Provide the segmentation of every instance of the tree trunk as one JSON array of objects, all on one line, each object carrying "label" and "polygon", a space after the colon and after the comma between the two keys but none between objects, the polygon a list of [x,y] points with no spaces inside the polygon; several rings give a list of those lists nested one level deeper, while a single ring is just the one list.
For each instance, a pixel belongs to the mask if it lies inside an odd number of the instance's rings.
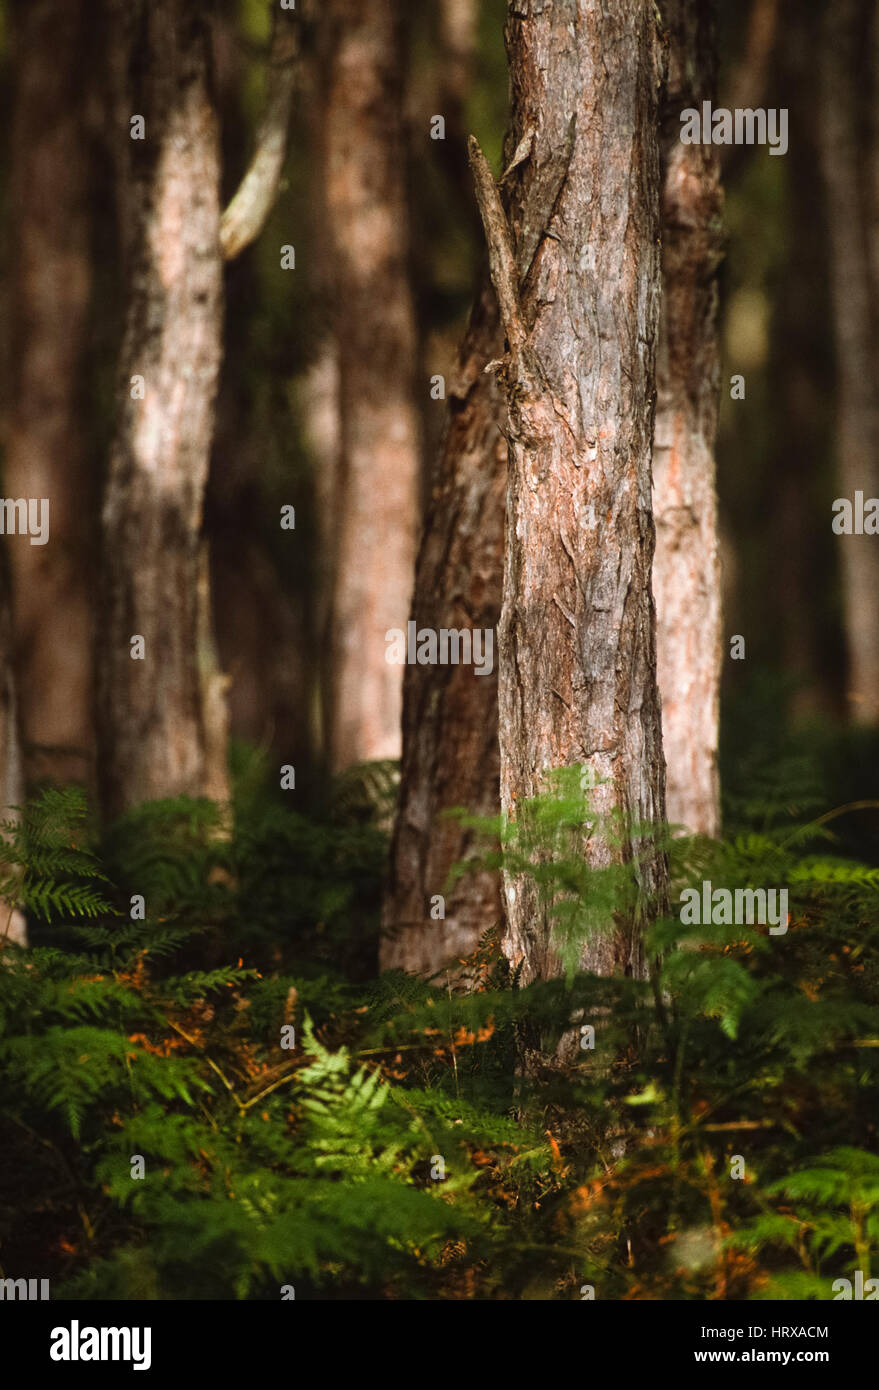
[{"label": "tree trunk", "polygon": [[450,187],[459,197],[461,213],[472,221],[474,234],[479,232],[478,216],[473,197],[467,157],[467,131],[466,114],[478,58],[478,40],[479,16],[477,0],[440,0],[438,8],[438,65],[439,101],[437,112],[444,116],[446,123],[446,139],[436,142],[436,154],[445,164]]},{"label": "tree trunk", "polygon": [[478,51],[478,27],[479,11],[478,0],[439,0],[439,25],[444,63],[440,79],[443,91],[448,94],[448,101],[459,114],[454,123],[456,130],[463,129],[462,113],[472,87],[472,77]]},{"label": "tree trunk", "polygon": [[[276,767],[293,763],[299,789],[307,785],[313,733],[307,718],[313,660],[320,647],[303,621],[305,604],[293,577],[302,565],[309,530],[305,499],[298,485],[294,496],[289,471],[280,462],[290,453],[291,413],[285,402],[286,376],[268,369],[271,336],[262,332],[267,277],[281,294],[295,285],[295,276],[280,267],[280,246],[302,234],[284,231],[284,215],[273,216],[274,201],[281,187],[293,99],[304,75],[297,45],[306,23],[301,3],[294,12],[274,8],[273,27],[265,62],[265,93],[259,125],[252,136],[245,108],[246,62],[237,7],[223,6],[213,30],[214,85],[222,135],[223,186],[228,190],[227,172],[241,170],[252,147],[245,174],[221,218],[221,241],[228,266],[225,286],[224,353],[218,393],[210,474],[206,492],[204,530],[210,542],[210,576],[219,664],[229,677],[228,698],[220,705],[234,737],[270,752]],[[286,536],[287,555],[275,545],[282,505],[296,502],[297,531]],[[268,241],[268,254],[254,253],[249,244],[258,236]],[[310,341],[312,335],[299,332],[297,342]],[[217,727],[217,745],[225,743]],[[215,768],[226,764],[215,756]]]},{"label": "tree trunk", "polygon": [[[119,419],[109,465],[103,509],[104,616],[100,668],[103,801],[110,815],[145,800],[178,795],[216,795],[221,781],[216,764],[216,708],[220,695],[205,593],[200,527],[213,424],[213,407],[221,352],[222,272],[219,233],[219,150],[216,118],[209,92],[207,35],[202,13],[182,0],[141,0],[116,6],[117,40],[127,46],[129,115],[145,118],[145,139],[130,139],[126,120],[116,133],[131,162],[127,193],[128,301],[119,383]],[[133,637],[143,637],[143,659],[133,659]]]},{"label": "tree trunk", "polygon": [[328,184],[327,99],[336,37],[332,27],[322,22],[322,0],[307,0],[303,16],[311,25],[315,38],[302,69],[307,92],[303,106],[311,172],[308,191],[309,286],[310,290],[308,326],[309,362],[297,385],[297,405],[313,483],[317,530],[313,593],[314,627],[320,638],[315,672],[318,724],[316,744],[322,758],[328,762],[334,715],[333,623],[332,607],[337,569],[338,527],[342,441],[342,402],[340,378],[340,340],[337,331],[339,317],[335,304],[336,258],[325,229],[331,225]]},{"label": "tree trunk", "polygon": [[[654,535],[651,508],[651,467],[660,286],[657,106],[660,55],[652,0],[568,0],[551,6],[516,0],[506,28],[513,97],[511,148],[520,162],[510,175],[512,245],[493,181],[476,146],[474,168],[509,352],[504,368],[510,457],[503,604],[499,635],[501,808],[512,822],[521,803],[541,791],[546,770],[584,762],[603,781],[592,795],[598,813],[621,812],[624,834],[621,852],[602,836],[584,842],[583,852],[594,866],[631,860],[640,892],[638,908],[616,918],[614,932],[584,945],[581,967],[602,974],[644,974],[641,926],[665,902],[667,861],[649,834],[641,838],[634,826],[665,819],[665,797],[651,576]],[[526,981],[558,974],[561,964],[532,880],[505,875],[506,953]]]},{"label": "tree trunk", "polygon": [[[13,649],[13,635],[10,588],[5,564],[0,563],[0,819],[18,819],[12,808],[21,806],[23,783]],[[1,900],[0,905],[0,953],[5,942],[13,942],[23,946],[27,946],[27,924],[23,912],[11,900]],[[2,844],[0,844],[0,862],[2,862]]]},{"label": "tree trunk", "polygon": [[[875,388],[879,366],[879,285],[876,280],[875,228],[872,220],[876,210],[875,192],[869,180],[879,155],[870,156],[871,114],[878,93],[872,61],[876,0],[837,0],[827,13],[819,59],[820,71],[822,159],[830,232],[837,382],[837,471],[841,493],[853,503],[856,490],[866,498],[879,496],[879,397]],[[849,652],[848,698],[852,717],[857,723],[879,723],[879,622],[875,603],[879,589],[879,545],[875,536],[851,534],[840,537],[844,603]]]},{"label": "tree trunk", "polygon": [[[390,877],[385,904],[381,966],[431,974],[451,959],[471,954],[484,931],[501,920],[502,909],[498,876],[486,871],[467,876],[446,892],[449,869],[476,851],[476,837],[442,812],[460,806],[474,814],[492,818],[499,813],[499,756],[497,734],[497,672],[478,677],[468,665],[406,666],[404,675],[403,748],[399,802],[390,859]],[[502,406],[496,379],[484,367],[503,350],[496,301],[486,278],[460,350],[456,371],[449,383],[449,420],[429,503],[417,565],[412,615],[419,628],[496,628],[500,615],[507,449],[499,425]],[[444,896],[444,918],[430,916],[431,897]]]},{"label": "tree trunk", "polygon": [[386,632],[405,628],[414,577],[418,499],[419,439],[412,380],[415,357],[415,326],[407,263],[407,214],[402,110],[399,0],[331,0],[325,13],[333,32],[325,111],[327,228],[335,277],[341,422],[332,626],[333,687],[329,725],[331,764],[337,770],[359,761],[399,757],[403,671],[386,660]]},{"label": "tree trunk", "polygon": [[9,428],[4,469],[6,496],[49,500],[48,542],[34,545],[21,535],[7,542],[14,603],[14,635],[25,784],[45,780],[91,782],[94,774],[92,690],[91,480],[82,429],[82,374],[91,279],[88,206],[89,158],[82,99],[87,9],[81,0],[29,0],[13,9],[13,36],[18,55],[18,78],[13,119],[11,193],[13,265],[11,307],[12,361]]},{"label": "tree trunk", "polygon": [[[827,325],[833,320],[828,261],[828,230],[823,217],[816,216],[815,185],[819,156],[819,111],[815,99],[815,54],[820,50],[822,17],[816,6],[806,5],[785,17],[784,43],[777,46],[772,79],[772,104],[789,108],[790,127],[798,132],[784,160],[786,192],[783,230],[786,252],[773,300],[769,392],[773,403],[771,469],[772,527],[785,562],[779,566],[770,550],[765,558],[772,577],[772,591],[765,594],[765,608],[780,665],[797,683],[791,694],[791,713],[797,721],[825,716],[837,720],[844,712],[846,660],[845,639],[827,595],[830,575],[836,584],[839,542],[826,524],[828,487],[832,485],[834,442],[829,392],[816,389],[816,383],[833,379],[833,346]],[[747,407],[734,405],[731,414]]]},{"label": "tree trunk", "polygon": [[661,11],[669,42],[669,75],[661,117],[661,149],[663,170],[662,233],[663,301],[657,371],[657,399],[654,448],[654,512],[657,538],[652,579],[657,611],[657,664],[667,776],[667,816],[693,833],[717,836],[720,823],[717,756],[721,662],[720,590],[714,448],[716,433],[720,371],[717,332],[717,271],[723,251],[722,206],[719,163],[715,146],[681,144],[680,112],[716,97],[715,33],[710,11],[696,0],[668,0]]}]

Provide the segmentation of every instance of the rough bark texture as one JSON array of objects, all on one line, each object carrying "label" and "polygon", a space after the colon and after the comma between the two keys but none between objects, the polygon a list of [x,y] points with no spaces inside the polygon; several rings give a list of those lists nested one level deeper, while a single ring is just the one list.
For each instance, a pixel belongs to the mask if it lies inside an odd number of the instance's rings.
[{"label": "rough bark texture", "polygon": [[667,816],[690,831],[716,836],[720,822],[717,759],[721,649],[720,577],[714,449],[718,407],[717,270],[723,251],[722,196],[716,147],[680,143],[680,111],[716,97],[715,33],[710,10],[698,0],[667,0],[661,11],[669,52],[668,84],[661,118],[663,303],[657,370],[657,399],[653,464],[656,539],[653,580],[657,617],[657,671],[662,704],[663,743],[667,768]]},{"label": "rough bark texture", "polygon": [[[475,851],[474,835],[442,812],[458,806],[488,818],[499,813],[499,755],[497,735],[497,670],[480,677],[467,665],[411,666],[405,667],[401,780],[384,914],[381,966],[431,974],[450,960],[472,953],[484,931],[503,917],[498,875],[482,872],[467,876],[446,893],[448,870]],[[495,376],[484,369],[503,349],[495,296],[487,282],[477,299],[448,389],[450,414],[428,506],[417,566],[412,615],[420,628],[496,628],[500,614],[507,448],[500,430],[502,403]],[[430,898],[445,895],[445,920],[430,918]]]},{"label": "rough bark texture", "polygon": [[[656,128],[660,60],[654,7],[649,0],[620,0],[610,7],[593,0],[513,0],[507,30],[513,97],[511,147],[522,160],[510,176],[514,254],[491,207],[490,190],[474,157],[480,201],[487,227],[493,275],[510,350],[504,372],[509,411],[507,431],[510,455],[503,607],[499,636],[501,796],[505,816],[515,820],[519,803],[540,791],[545,770],[583,762],[606,781],[593,796],[598,812],[621,811],[628,825],[665,819],[664,772],[655,664],[655,624],[652,595],[651,450],[655,396],[655,355],[659,318],[659,153]],[[664,857],[649,840],[636,844],[631,834],[623,854],[636,860],[642,906],[629,920],[618,920],[614,935],[588,943],[581,964],[599,974],[644,972],[640,919],[664,904],[667,870]],[[506,877],[506,953],[528,980],[557,973],[560,965],[532,883]],[[592,864],[607,864],[615,851],[598,838],[583,847]]]},{"label": "rough bark texture", "polygon": [[333,693],[329,733],[332,766],[338,770],[358,761],[399,757],[403,669],[386,662],[386,631],[405,627],[411,599],[416,547],[419,445],[412,376],[415,357],[415,326],[407,263],[407,223],[401,81],[399,0],[331,0],[324,14],[333,31],[325,110],[327,233],[334,260],[341,413],[341,437],[332,628]]},{"label": "rough bark texture", "polygon": [[87,202],[89,161],[82,100],[86,7],[80,0],[30,0],[13,10],[13,35],[18,57],[10,188],[13,270],[12,274],[10,415],[4,469],[5,496],[49,500],[49,539],[46,545],[31,545],[26,535],[9,538],[6,543],[14,598],[14,627],[25,781],[30,784],[47,778],[90,782],[94,772],[91,591],[90,476],[82,430],[82,370],[91,276]]},{"label": "rough bark texture", "polygon": [[[222,699],[207,616],[200,545],[201,512],[213,425],[213,405],[220,359],[222,289],[219,232],[219,151],[216,120],[209,92],[206,32],[202,13],[182,0],[142,0],[118,8],[115,15],[128,56],[129,112],[146,118],[146,139],[130,141],[128,301],[119,383],[119,419],[108,471],[102,517],[105,606],[100,666],[103,797],[110,814],[144,800],[180,794],[217,794],[222,777],[210,762],[217,743],[214,714]],[[145,660],[132,660],[130,638],[138,634],[145,639]],[[135,374],[144,377],[145,399],[132,399],[130,381]],[[117,132],[121,142],[129,141],[127,121]]]},{"label": "rough bark texture", "polygon": [[[871,112],[877,97],[877,76],[871,59],[875,49],[875,0],[837,0],[827,13],[820,56],[821,126],[822,162],[829,217],[837,379],[837,470],[841,495],[853,500],[856,489],[868,497],[879,497],[879,301],[875,191],[870,177],[879,155],[870,153]],[[874,535],[848,535],[839,537],[849,658],[849,704],[853,720],[869,724],[879,723],[879,624],[876,601],[879,590],[879,543]]]}]

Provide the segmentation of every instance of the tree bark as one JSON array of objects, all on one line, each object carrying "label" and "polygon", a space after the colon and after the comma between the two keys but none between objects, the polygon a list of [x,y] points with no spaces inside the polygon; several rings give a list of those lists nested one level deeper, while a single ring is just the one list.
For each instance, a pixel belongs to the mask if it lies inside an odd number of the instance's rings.
[{"label": "tree bark", "polygon": [[13,8],[13,28],[18,76],[13,123],[11,188],[12,254],[10,415],[4,469],[6,496],[49,500],[49,536],[46,544],[33,545],[22,535],[7,542],[14,603],[14,633],[25,783],[29,785],[45,779],[91,783],[94,775],[94,730],[92,700],[91,478],[81,424],[82,379],[90,290],[89,153],[82,92],[87,26],[83,0],[30,0]]},{"label": "tree bark", "polygon": [[[872,61],[876,0],[837,0],[826,16],[820,56],[821,152],[829,222],[837,379],[837,471],[842,494],[853,501],[856,489],[868,497],[879,497],[879,398],[876,387],[879,358],[879,290],[876,248],[875,193],[870,177],[879,155],[870,153],[871,115],[877,96],[877,80]],[[879,624],[875,602],[879,589],[879,547],[875,536],[854,534],[840,537],[845,617],[849,651],[849,706],[854,722],[873,725],[879,722]]]},{"label": "tree bark", "polygon": [[[497,670],[479,677],[466,665],[412,666],[405,667],[401,780],[383,918],[382,967],[432,974],[452,959],[471,954],[483,933],[502,919],[499,876],[486,871],[469,874],[446,892],[449,870],[482,848],[473,833],[442,814],[455,806],[488,818],[499,814],[499,754],[497,734]],[[496,301],[486,276],[449,382],[449,418],[430,497],[417,564],[412,616],[420,628],[496,628],[500,616],[507,450],[500,428],[502,404],[495,376],[484,368],[503,348]],[[430,917],[430,899],[444,895],[444,919]]]},{"label": "tree bark", "polygon": [[[138,0],[113,11],[127,56],[129,114],[145,117],[145,140],[130,140],[127,120],[119,122],[118,138],[131,163],[127,207],[129,261],[127,313],[119,380],[119,420],[110,459],[103,508],[104,617],[100,661],[103,802],[110,815],[145,800],[179,795],[216,795],[226,778],[216,765],[215,713],[221,694],[207,615],[200,527],[213,424],[213,408],[221,351],[222,284],[217,123],[209,90],[207,33],[202,13],[182,0]],[[144,638],[144,660],[132,659],[131,637]],[[143,377],[144,399],[132,398],[132,378]]]},{"label": "tree bark", "polygon": [[400,0],[331,0],[324,13],[333,30],[325,109],[327,235],[334,260],[341,416],[336,545],[333,568],[332,627],[333,684],[329,722],[330,757],[335,771],[360,761],[399,757],[401,741],[402,670],[386,661],[388,629],[405,629],[412,594],[418,508],[419,430],[414,401],[415,322],[409,281],[402,102]]},{"label": "tree bark", "polygon": [[719,160],[712,145],[682,145],[680,138],[680,112],[716,98],[715,29],[710,11],[696,0],[668,0],[661,11],[669,48],[669,74],[661,116],[663,298],[657,372],[657,399],[653,464],[656,535],[653,581],[657,615],[657,663],[667,775],[667,816],[693,833],[717,836],[720,824],[717,756],[721,662],[720,589],[714,447],[716,436],[720,373],[717,328],[717,271],[723,253],[722,201]]},{"label": "tree bark", "polygon": [[[506,31],[513,95],[511,147],[516,152],[509,207],[511,241],[493,182],[477,146],[472,158],[509,353],[503,371],[508,407],[509,472],[503,605],[499,635],[501,799],[504,816],[514,822],[522,802],[541,791],[546,770],[584,762],[603,781],[592,795],[597,813],[620,812],[625,830],[621,852],[602,836],[584,842],[583,853],[596,868],[621,857],[631,862],[640,892],[637,910],[617,916],[613,933],[585,943],[580,964],[597,974],[645,974],[641,927],[666,900],[668,863],[656,843],[633,828],[665,819],[665,794],[651,577],[654,537],[651,507],[651,466],[660,285],[657,111],[660,59],[654,6],[647,0],[620,0],[610,8],[593,0],[568,0],[547,7],[538,0],[514,0]],[[505,875],[506,953],[526,981],[557,974],[562,966],[533,880]]]}]

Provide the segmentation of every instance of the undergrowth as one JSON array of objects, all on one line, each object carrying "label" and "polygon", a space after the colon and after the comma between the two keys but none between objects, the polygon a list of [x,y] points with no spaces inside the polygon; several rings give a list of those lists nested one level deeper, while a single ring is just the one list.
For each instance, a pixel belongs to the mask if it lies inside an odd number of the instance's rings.
[{"label": "undergrowth", "polygon": [[[598,979],[576,970],[577,944],[629,900],[624,880],[596,883],[575,850],[590,805],[574,771],[557,779],[533,814],[553,846],[507,842],[552,901],[569,967],[566,977],[522,987],[490,931],[459,972],[430,981],[374,971],[386,807],[371,817],[364,783],[346,786],[322,818],[308,820],[256,793],[257,779],[241,777],[232,832],[208,803],[177,801],[142,808],[100,843],[77,791],[48,791],[5,826],[0,898],[27,908],[31,948],[6,945],[0,957],[0,1277],[50,1276],[54,1297],[135,1299],[277,1298],[292,1285],[297,1297],[408,1299],[568,1299],[830,1299],[835,1278],[870,1277],[879,1238],[879,869],[848,854],[836,835],[842,822],[799,793],[756,821],[745,805],[723,843],[672,838],[673,914],[650,929],[651,979]],[[787,933],[771,936],[767,926],[684,926],[676,909],[683,888],[708,880],[724,888],[786,886],[791,900]],[[541,1037],[543,1063],[522,1067],[523,1042]],[[584,1043],[562,1057],[555,1044],[570,1034]]]}]

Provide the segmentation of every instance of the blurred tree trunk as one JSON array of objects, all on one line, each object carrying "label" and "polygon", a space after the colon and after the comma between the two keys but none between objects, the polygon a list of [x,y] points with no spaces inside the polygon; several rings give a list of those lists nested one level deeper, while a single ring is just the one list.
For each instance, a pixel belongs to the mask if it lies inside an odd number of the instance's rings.
[{"label": "blurred tree trunk", "polygon": [[323,15],[333,30],[324,111],[326,166],[327,235],[334,274],[336,327],[339,354],[340,448],[336,502],[337,541],[333,567],[332,622],[332,684],[329,730],[331,765],[337,770],[363,760],[399,757],[401,738],[402,669],[386,662],[386,631],[405,627],[412,595],[418,504],[419,434],[414,398],[415,326],[409,278],[402,98],[401,0],[330,0]]},{"label": "blurred tree trunk", "polygon": [[[730,110],[762,107],[776,102],[768,96],[779,29],[783,27],[780,12],[782,0],[749,0],[743,49],[729,77],[729,91],[724,95],[723,105]],[[753,147],[743,144],[730,144],[717,147],[723,177],[728,187],[732,187],[749,158],[753,157]],[[711,24],[716,14],[716,6],[703,4],[699,6],[703,25]],[[799,0],[787,0],[799,21],[804,7]],[[787,40],[794,16],[789,13],[784,16],[784,33]],[[670,17],[664,7],[662,11],[663,22],[667,23]]]},{"label": "blurred tree trunk", "polygon": [[[592,793],[595,811],[621,815],[623,843],[618,851],[601,835],[583,845],[589,861],[599,867],[619,857],[632,862],[640,891],[637,908],[617,916],[615,933],[585,945],[581,965],[597,973],[644,975],[641,929],[667,897],[667,859],[649,835],[640,838],[633,826],[665,819],[665,793],[651,576],[654,536],[651,508],[651,468],[660,282],[659,242],[660,178],[657,118],[660,54],[652,0],[619,0],[612,8],[593,0],[578,0],[570,5],[513,7],[506,29],[513,98],[511,139],[519,163],[510,177],[512,244],[493,180],[477,148],[472,159],[509,351],[505,367],[510,457],[503,604],[499,635],[501,799],[505,816],[515,821],[521,803],[541,791],[545,770],[583,762],[604,782]],[[526,981],[559,973],[561,963],[550,939],[550,922],[531,881],[506,875],[506,953]]]},{"label": "blurred tree trunk", "polygon": [[[830,235],[837,382],[836,459],[840,493],[853,501],[857,489],[867,497],[879,496],[879,271],[876,238],[877,197],[874,179],[878,160],[875,108],[879,86],[875,64],[877,11],[875,0],[838,0],[827,10],[819,52],[822,161]],[[852,718],[859,723],[879,723],[879,541],[871,535],[846,535],[839,538],[849,656],[848,698]]]},{"label": "blurred tree trunk", "polygon": [[716,837],[720,822],[717,757],[721,661],[720,590],[714,450],[719,396],[718,305],[717,271],[723,253],[722,200],[719,162],[715,146],[681,144],[680,111],[716,98],[716,42],[712,12],[696,0],[666,0],[661,17],[669,39],[669,77],[661,115],[663,303],[657,369],[657,396],[653,472],[656,534],[653,581],[657,618],[657,670],[662,706],[662,731],[667,770],[667,813],[669,821],[696,832]]},{"label": "blurred tree trunk", "polygon": [[440,75],[441,88],[448,96],[448,104],[455,109],[454,127],[458,132],[464,129],[464,108],[470,93],[478,46],[478,25],[479,9],[478,0],[439,0],[439,22],[443,61],[443,70]]},{"label": "blurred tree trunk", "polygon": [[308,226],[310,253],[308,340],[310,357],[297,387],[297,402],[302,421],[303,438],[313,478],[318,540],[314,562],[315,581],[313,596],[315,630],[321,635],[316,671],[318,726],[316,744],[324,758],[329,759],[330,733],[334,717],[332,604],[337,566],[338,527],[336,519],[340,493],[341,433],[340,341],[337,335],[338,314],[335,310],[335,257],[326,230],[331,220],[328,191],[327,100],[335,31],[323,21],[323,0],[303,0],[303,21],[308,21],[314,38],[302,67],[306,93],[303,109],[309,151]]},{"label": "blurred tree trunk", "polygon": [[[419,324],[428,326],[427,331],[419,333],[417,379],[423,382],[452,371],[463,336],[460,321],[449,322],[446,311],[457,274],[461,274],[468,291],[472,290],[484,241],[469,165],[467,146],[469,101],[480,67],[479,0],[436,0],[420,36],[421,58],[408,63],[406,95],[410,145],[409,150],[413,288]],[[421,514],[426,511],[446,424],[446,414],[426,388],[418,396],[422,449],[420,488]],[[431,139],[432,122],[438,114],[445,120],[444,139]],[[410,10],[409,34],[420,25]],[[449,245],[459,247],[454,257],[449,255]],[[456,267],[453,279],[449,279],[450,266]]]},{"label": "blurred tree trunk", "polygon": [[[115,116],[122,166],[129,165],[123,190],[126,227],[128,300],[120,369],[117,433],[110,458],[103,509],[104,608],[99,667],[102,741],[101,774],[104,806],[111,815],[141,801],[181,794],[225,797],[225,768],[217,762],[223,686],[213,650],[200,528],[213,425],[213,408],[221,353],[222,269],[219,235],[219,143],[208,79],[208,42],[203,11],[180,0],[138,0],[113,6],[117,67],[128,78]],[[128,118],[140,115],[145,121],[145,139],[130,139]],[[144,660],[131,659],[133,637],[143,637]]]},{"label": "blurred tree trunk", "polygon": [[[5,564],[0,562],[0,819],[18,819],[12,808],[22,805],[23,782],[13,647],[14,643],[10,587]],[[27,946],[27,929],[25,915],[10,901],[0,901],[0,952],[6,940]],[[2,863],[2,846],[0,846],[0,863]]]},{"label": "blurred tree trunk", "polygon": [[[229,674],[228,716],[231,735],[253,746],[272,749],[278,765],[295,764],[298,787],[306,786],[314,738],[303,711],[308,709],[319,642],[313,638],[310,617],[312,592],[301,593],[295,577],[307,550],[308,515],[300,487],[292,496],[289,461],[296,455],[289,443],[294,426],[288,401],[286,376],[271,360],[275,339],[263,331],[266,294],[292,295],[302,279],[280,269],[280,245],[297,237],[285,234],[283,214],[272,219],[270,234],[262,231],[283,171],[293,100],[303,72],[298,47],[305,17],[300,3],[295,11],[265,10],[273,27],[265,55],[265,90],[259,123],[252,130],[244,100],[249,70],[238,5],[223,4],[213,26],[213,59],[216,99],[222,134],[222,161],[228,205],[221,219],[221,238],[226,259],[224,345],[204,526],[209,538],[214,620],[221,667]],[[279,551],[276,543],[281,505],[295,501],[298,530]],[[249,241],[266,234],[270,248],[263,257],[249,249],[237,259],[243,229]],[[298,326],[294,342],[312,341]],[[235,183],[241,170],[246,170],[236,192]]]},{"label": "blurred tree trunk", "polygon": [[[499,878],[488,871],[465,877],[446,893],[448,871],[475,851],[475,835],[441,813],[460,805],[473,814],[492,817],[499,813],[499,755],[497,733],[497,672],[477,677],[470,665],[410,666],[405,667],[401,780],[383,922],[382,966],[432,974],[450,959],[472,953],[484,931],[502,919]],[[500,613],[507,450],[499,425],[502,409],[496,378],[484,367],[503,350],[496,299],[486,279],[472,314],[449,388],[449,418],[427,511],[417,565],[412,615],[420,628],[496,627]],[[430,917],[431,897],[444,895],[444,919]]]},{"label": "blurred tree trunk", "polygon": [[460,200],[462,214],[473,220],[473,231],[478,234],[478,213],[474,202],[467,155],[467,105],[471,91],[478,53],[479,6],[476,0],[439,0],[438,13],[439,34],[438,65],[439,101],[438,112],[446,118],[446,139],[437,143],[437,153],[445,162],[450,185]]},{"label": "blurred tree trunk", "polygon": [[84,116],[87,24],[85,0],[20,0],[12,8],[13,39],[17,53],[10,198],[12,255],[10,412],[4,471],[6,496],[49,500],[49,540],[34,546],[24,536],[7,541],[14,607],[14,629],[24,780],[28,785],[47,778],[91,784],[94,773],[92,690],[91,477],[82,430],[83,362],[90,292],[89,143]]},{"label": "blurred tree trunk", "polygon": [[870,231],[870,252],[873,293],[879,298],[879,0],[873,0],[871,31],[867,39],[867,52],[871,54],[872,98],[869,108],[871,115],[868,128],[869,148],[869,163],[867,176],[868,224]]},{"label": "blurred tree trunk", "polygon": [[777,45],[772,74],[773,104],[790,109],[790,128],[798,132],[784,160],[786,192],[784,225],[785,254],[773,303],[770,396],[773,403],[771,474],[775,510],[771,523],[776,528],[783,565],[772,564],[774,593],[766,595],[776,651],[780,650],[783,666],[796,682],[790,709],[796,719],[843,715],[846,665],[845,640],[832,602],[828,602],[828,576],[836,576],[839,542],[826,524],[828,491],[833,475],[833,398],[830,391],[816,390],[816,383],[833,380],[832,310],[828,260],[828,226],[815,210],[815,181],[819,160],[819,110],[815,98],[815,55],[820,50],[822,17],[814,5],[796,5],[784,17],[784,43]]}]

